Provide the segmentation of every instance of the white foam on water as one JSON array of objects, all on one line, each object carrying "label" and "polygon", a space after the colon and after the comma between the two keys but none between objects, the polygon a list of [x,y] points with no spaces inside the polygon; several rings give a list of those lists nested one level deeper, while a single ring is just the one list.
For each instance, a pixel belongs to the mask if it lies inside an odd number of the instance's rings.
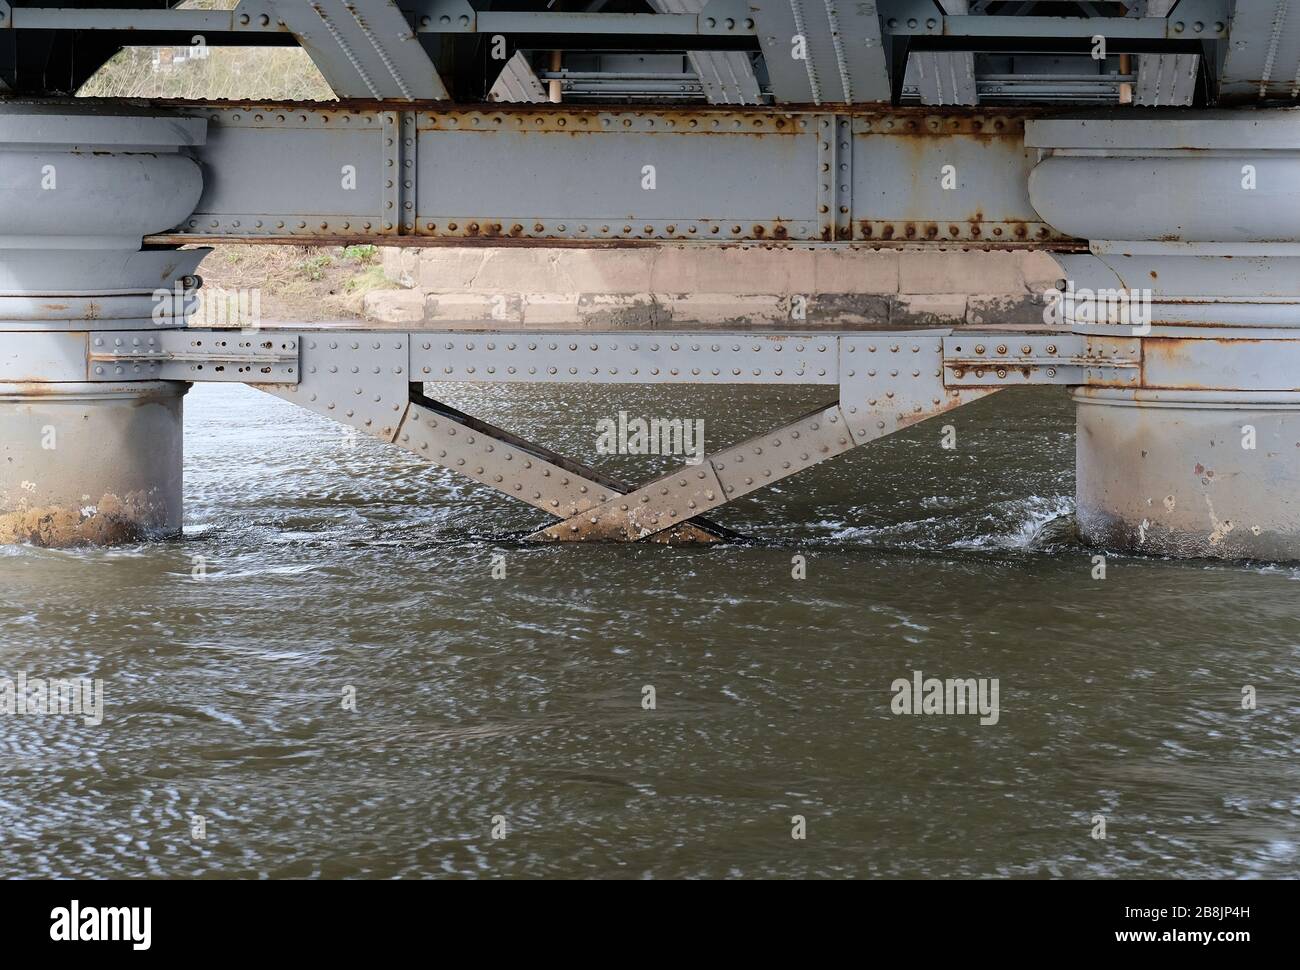
[{"label": "white foam on water", "polygon": [[983,520],[998,530],[954,542],[951,547],[959,549],[1031,550],[1052,545],[1064,537],[1055,533],[1049,526],[1074,514],[1075,506],[1073,498],[1065,495],[1037,496],[997,504]]},{"label": "white foam on water", "polygon": [[[1032,496],[993,504],[982,509],[869,526],[848,526],[841,523],[826,523],[839,527],[830,537],[832,541],[928,551],[945,550],[1015,551],[1038,550],[1069,542],[1073,538],[1072,519],[1075,508],[1073,497],[1066,495]],[[937,499],[927,499],[922,504],[931,509],[940,503]]]}]

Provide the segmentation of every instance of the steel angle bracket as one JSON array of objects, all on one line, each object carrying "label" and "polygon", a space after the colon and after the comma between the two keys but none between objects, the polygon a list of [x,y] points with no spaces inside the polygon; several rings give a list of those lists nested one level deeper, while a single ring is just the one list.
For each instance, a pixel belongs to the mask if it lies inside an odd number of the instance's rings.
[{"label": "steel angle bracket", "polygon": [[409,334],[377,331],[371,333],[318,331],[311,333],[281,335],[281,339],[298,343],[301,356],[297,383],[262,383],[261,389],[290,402],[389,442],[393,441],[405,415],[409,397]]},{"label": "steel angle bracket", "polygon": [[90,333],[87,360],[87,380],[94,382],[133,380],[170,380],[192,382],[240,382],[252,384],[295,384],[299,378],[299,337],[293,334],[223,330],[176,329],[149,332],[131,331],[98,331]]},{"label": "steel angle bracket", "polygon": [[1039,384],[1083,385],[1110,387],[1137,387],[1141,379],[1142,346],[1139,338],[1063,333],[1047,335],[1022,335],[1010,333],[958,333],[943,338],[944,383],[949,388],[995,388]]}]

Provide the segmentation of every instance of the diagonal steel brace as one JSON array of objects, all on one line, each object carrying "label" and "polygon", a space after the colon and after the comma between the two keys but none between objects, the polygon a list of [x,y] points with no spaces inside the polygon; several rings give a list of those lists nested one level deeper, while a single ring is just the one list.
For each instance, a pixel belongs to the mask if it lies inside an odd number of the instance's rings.
[{"label": "diagonal steel brace", "polygon": [[699,465],[686,465],[623,496],[605,500],[529,537],[541,541],[637,541],[651,537],[697,514],[708,511],[869,442],[996,392],[1000,387],[948,388],[943,383],[943,333],[846,336],[840,344],[840,401],[819,408],[785,426],[705,458]]},{"label": "diagonal steel brace", "polygon": [[[558,517],[579,515],[628,491],[628,486],[600,472],[428,398],[413,383],[410,403],[393,442],[423,459],[463,475]],[[675,544],[712,543],[736,534],[703,520],[689,522],[682,518],[670,529],[656,532],[656,541]]]},{"label": "diagonal steel brace", "polygon": [[757,437],[705,459],[697,465],[688,464],[625,495],[610,499],[529,537],[544,541],[613,540],[634,541],[646,538],[734,499],[854,447],[852,438],[838,405],[820,408],[769,435]]}]

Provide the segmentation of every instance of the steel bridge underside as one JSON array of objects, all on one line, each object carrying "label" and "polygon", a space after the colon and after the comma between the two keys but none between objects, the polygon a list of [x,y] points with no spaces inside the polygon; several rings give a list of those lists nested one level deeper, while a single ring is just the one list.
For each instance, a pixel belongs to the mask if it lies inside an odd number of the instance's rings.
[{"label": "steel bridge underside", "polygon": [[[987,334],[917,331],[860,333],[610,332],[494,332],[478,334],[321,329],[298,331],[173,330],[132,337],[116,330],[67,335],[48,356],[61,358],[60,379],[110,386],[126,381],[242,382],[254,386],[541,510],[559,521],[528,537],[538,541],[643,541],[708,544],[735,535],[703,518],[704,514],[846,452],[1009,387],[1045,384],[1132,388],[1141,377],[1142,345],[1125,337],[1085,337],[1065,332],[1045,334]],[[643,484],[629,484],[426,397],[426,384],[483,383],[824,386],[827,403],[749,440],[733,444]]]},{"label": "steel bridge underside", "polygon": [[[1065,103],[1118,102],[1123,89],[1137,105],[1235,104],[1297,98],[1300,17],[1287,15],[1288,1],[1178,0],[1021,0],[632,0],[600,0],[572,4],[519,0],[241,0],[228,9],[140,8],[135,0],[58,3],[48,0],[0,0],[0,87],[24,94],[71,94],[121,46],[141,45],[302,46],[338,97],[382,100],[472,102],[495,96],[519,101],[567,98],[702,99],[714,104],[848,106],[909,101],[933,105],[972,105],[1022,100]],[[1096,57],[1096,37],[1106,38],[1106,52]],[[622,53],[643,57],[632,68]]]},{"label": "steel bridge underside", "polygon": [[277,104],[163,104],[146,108],[122,103],[71,102],[68,109],[103,114],[84,118],[87,143],[130,143],[131,116],[171,118],[206,175],[199,205],[185,222],[147,237],[149,244],[248,242],[630,246],[677,243],[793,245],[832,242],[877,246],[1079,249],[1084,243],[1053,231],[1032,208],[1026,186],[1039,152],[1025,143],[1025,122],[1042,111],[964,112],[916,108],[827,112],[777,109],[602,110],[593,108],[508,106],[471,107]]}]

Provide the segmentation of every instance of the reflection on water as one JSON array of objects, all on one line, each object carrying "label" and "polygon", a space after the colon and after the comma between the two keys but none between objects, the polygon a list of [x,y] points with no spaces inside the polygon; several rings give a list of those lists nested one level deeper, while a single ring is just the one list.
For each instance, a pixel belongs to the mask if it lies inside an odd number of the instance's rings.
[{"label": "reflection on water", "polygon": [[[0,550],[0,676],[102,677],[107,711],[99,728],[72,716],[0,716],[0,876],[413,876],[441,875],[1286,876],[1297,872],[1300,622],[1296,569],[1109,557],[1104,581],[1071,535],[1072,421],[1065,395],[1040,390],[1003,394],[836,460],[722,510],[715,517],[752,541],[712,548],[528,546],[520,538],[539,525],[539,514],[370,440],[351,446],[340,428],[244,386],[202,386],[187,398],[187,530],[183,541],[107,551]],[[634,413],[704,419],[710,450],[823,402],[824,390],[494,388],[441,390],[447,403],[593,462],[598,417]],[[982,727],[977,717],[893,715],[891,683],[920,669],[926,676],[999,678],[999,723]],[[616,456],[601,466],[632,481],[648,477],[663,460]],[[957,449],[940,448],[940,424],[955,426]],[[1258,711],[1241,710],[1243,685],[1257,689]],[[807,840],[791,840],[792,815],[807,819]],[[794,555],[807,557],[807,580],[792,579]],[[493,555],[505,554],[506,578],[492,578]],[[1095,815],[1106,817],[1107,839],[1092,839]],[[642,709],[643,687],[655,687],[656,710]],[[506,838],[493,839],[493,816],[505,817]]]}]

